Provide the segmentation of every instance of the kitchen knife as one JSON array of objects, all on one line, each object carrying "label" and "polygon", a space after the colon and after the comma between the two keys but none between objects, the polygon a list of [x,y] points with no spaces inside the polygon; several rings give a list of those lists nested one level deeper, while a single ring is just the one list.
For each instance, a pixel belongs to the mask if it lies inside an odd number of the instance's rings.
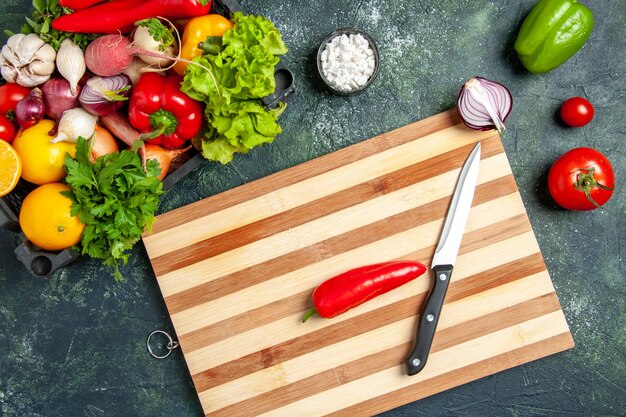
[{"label": "kitchen knife", "polygon": [[432,262],[431,267],[434,277],[434,283],[420,317],[413,349],[406,361],[407,375],[413,375],[421,371],[425,366],[429,353],[455,262],[457,257],[472,203],[479,170],[481,145],[479,141],[471,152],[462,168],[451,203],[449,207],[444,225]]}]

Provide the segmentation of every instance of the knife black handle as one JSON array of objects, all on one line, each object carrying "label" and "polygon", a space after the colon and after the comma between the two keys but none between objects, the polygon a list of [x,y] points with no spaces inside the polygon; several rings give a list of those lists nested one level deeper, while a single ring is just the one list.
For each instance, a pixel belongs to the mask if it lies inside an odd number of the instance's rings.
[{"label": "knife black handle", "polygon": [[413,349],[406,361],[406,368],[408,376],[416,374],[422,370],[426,364],[445,297],[453,269],[453,265],[437,265],[432,268],[434,276],[434,284],[429,294],[424,308],[420,317]]}]

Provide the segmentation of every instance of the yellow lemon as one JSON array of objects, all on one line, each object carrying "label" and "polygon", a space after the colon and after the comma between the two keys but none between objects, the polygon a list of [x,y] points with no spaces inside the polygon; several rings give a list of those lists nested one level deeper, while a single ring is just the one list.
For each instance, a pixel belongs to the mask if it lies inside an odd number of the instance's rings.
[{"label": "yellow lemon", "polygon": [[50,120],[43,120],[35,125],[21,132],[13,142],[13,146],[21,158],[22,164],[22,178],[32,183],[39,185],[61,181],[65,176],[64,163],[66,153],[74,157],[76,149],[75,143],[61,142],[55,144],[50,141],[54,138],[47,133],[54,127],[54,122]]}]

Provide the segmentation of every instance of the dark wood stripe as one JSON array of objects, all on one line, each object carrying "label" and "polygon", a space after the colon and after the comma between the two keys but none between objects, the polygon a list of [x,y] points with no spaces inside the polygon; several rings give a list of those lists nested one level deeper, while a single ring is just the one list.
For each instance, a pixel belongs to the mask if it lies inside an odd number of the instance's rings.
[{"label": "dark wood stripe", "polygon": [[153,227],[153,233],[158,233],[189,222],[193,220],[263,195],[271,191],[288,186],[324,173],[383,151],[425,137],[438,131],[461,123],[455,109],[448,111],[380,135],[376,137],[350,146],[341,150],[320,157],[266,177],[191,204],[182,208],[174,210],[159,216]]},{"label": "dark wood stripe", "polygon": [[[261,350],[196,374],[192,376],[197,390],[201,392],[229,381],[305,354],[321,348],[409,317],[415,316],[421,309],[428,293],[424,292],[352,318],[310,333]],[[456,282],[452,279],[446,298],[446,303],[476,294],[479,292],[515,281],[543,270],[543,262],[539,253],[521,259],[509,264],[504,264]],[[187,355],[190,351],[184,344],[185,340],[181,336],[180,341]],[[476,291],[468,290],[476,287]]]},{"label": "dark wood stripe", "polygon": [[[170,272],[249,244],[331,214],[429,179],[461,167],[475,144],[471,144],[455,150],[359,184],[319,199],[267,217],[257,221],[153,258],[152,264],[157,276]],[[482,160],[504,152],[499,138],[494,137],[482,142]]]},{"label": "dark wood stripe", "polygon": [[[173,314],[221,297],[317,262],[340,254],[415,227],[440,219],[447,209],[452,196],[448,196],[435,201],[361,227],[306,247],[266,261],[169,296],[164,299],[169,311]],[[510,175],[478,186],[473,201],[474,206],[514,193],[517,189],[514,178]]]},{"label": "dark wood stripe", "polygon": [[[209,416],[241,416],[248,415],[252,409],[258,414],[267,412],[308,397],[312,392],[319,393],[402,364],[412,348],[412,341],[395,346],[301,380],[231,405],[206,415]],[[559,310],[559,304],[555,294],[551,293],[483,316],[468,323],[464,322],[437,332],[430,353],[435,353],[457,345]]]},{"label": "dark wood stripe", "polygon": [[420,381],[414,384],[341,410],[326,416],[328,417],[350,417],[377,414],[400,406],[491,375],[543,357],[561,352],[574,347],[574,342],[570,333],[566,332],[517,349],[512,350],[505,353],[426,380]]},{"label": "dark wood stripe", "polygon": [[[310,307],[310,296],[315,288],[310,288],[301,292],[209,325],[184,335],[179,335],[179,340],[184,351],[189,353],[208,345],[250,330],[256,327],[265,325],[277,320],[305,311]],[[518,235],[529,230],[525,214],[517,216],[469,233],[464,236],[460,253],[466,253]],[[419,257],[409,256],[399,256],[398,259],[417,259],[426,265],[435,247],[431,246],[426,253]],[[482,283],[483,290],[490,289],[493,281],[486,281]],[[510,264],[513,268],[518,268],[517,264],[514,262]]]}]

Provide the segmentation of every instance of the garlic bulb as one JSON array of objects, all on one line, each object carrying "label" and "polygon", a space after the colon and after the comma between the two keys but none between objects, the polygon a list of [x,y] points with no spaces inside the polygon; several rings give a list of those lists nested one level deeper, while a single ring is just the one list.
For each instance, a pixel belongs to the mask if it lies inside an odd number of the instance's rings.
[{"label": "garlic bulb", "polygon": [[63,141],[68,142],[77,142],[78,137],[82,137],[89,140],[94,134],[97,120],[97,117],[87,112],[80,107],[64,111],[59,123],[57,136],[50,141],[54,143]]},{"label": "garlic bulb", "polygon": [[72,95],[76,95],[76,91],[78,83],[85,73],[86,69],[85,59],[83,51],[69,38],[62,42],[56,56],[56,66],[60,74],[69,82]]},{"label": "garlic bulb", "polygon": [[10,83],[15,83],[30,88],[44,83],[49,79],[55,68],[55,61],[56,53],[53,47],[46,43],[36,34],[32,34],[25,35],[20,33],[11,36],[2,48],[0,56],[0,71],[4,79]]}]

